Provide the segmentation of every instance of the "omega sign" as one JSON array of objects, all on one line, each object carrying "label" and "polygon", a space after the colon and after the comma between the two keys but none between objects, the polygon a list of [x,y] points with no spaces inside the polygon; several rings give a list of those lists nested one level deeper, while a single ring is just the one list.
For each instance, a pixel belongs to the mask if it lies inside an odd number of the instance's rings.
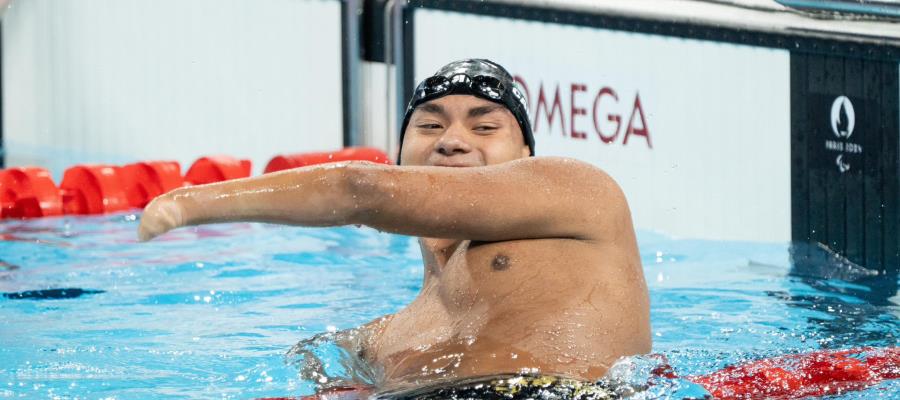
[{"label": "omega sign", "polygon": [[856,126],[856,113],[854,109],[853,104],[847,96],[842,95],[835,98],[831,105],[830,116],[830,124],[834,139],[825,139],[825,149],[834,156],[834,164],[842,174],[848,171],[853,167],[847,159],[851,155],[857,155],[862,153],[863,149],[861,145],[851,140]]},{"label": "omega sign", "polygon": [[634,96],[623,97],[611,86],[591,87],[583,83],[556,84],[545,86],[543,81],[532,86],[517,74],[514,79],[522,88],[527,101],[532,119],[532,127],[536,135],[541,134],[561,135],[570,140],[587,140],[590,135],[598,138],[604,145],[637,145],[652,149],[651,134],[639,93],[635,92]]}]

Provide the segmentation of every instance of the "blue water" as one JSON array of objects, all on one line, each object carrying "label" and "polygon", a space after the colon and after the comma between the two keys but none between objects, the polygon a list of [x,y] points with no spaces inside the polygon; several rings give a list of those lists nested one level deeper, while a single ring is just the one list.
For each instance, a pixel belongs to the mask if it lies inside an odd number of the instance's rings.
[{"label": "blue water", "polygon": [[[134,241],[139,214],[0,222],[0,292],[8,294],[0,299],[0,398],[105,398],[128,399],[167,398],[244,398],[310,394],[316,383],[305,379],[286,353],[299,341],[320,333],[348,329],[395,311],[413,299],[422,281],[421,257],[415,239],[354,227],[314,229],[255,224],[228,224],[182,229],[149,243],[139,244]],[[789,244],[678,240],[639,231],[639,243],[652,302],[654,352],[665,355],[679,375],[705,374],[742,361],[819,349],[896,346],[900,328],[896,276],[885,278],[855,266],[842,266],[841,278],[824,276],[817,269],[792,266]],[[900,398],[900,381],[889,381],[865,390],[836,397],[849,399]],[[678,387],[655,391],[657,397],[679,397]]]}]

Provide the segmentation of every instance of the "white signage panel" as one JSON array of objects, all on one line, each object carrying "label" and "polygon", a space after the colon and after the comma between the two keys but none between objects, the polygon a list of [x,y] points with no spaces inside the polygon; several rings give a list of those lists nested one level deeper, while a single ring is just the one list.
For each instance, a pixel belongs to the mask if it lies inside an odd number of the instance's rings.
[{"label": "white signage panel", "polygon": [[636,227],[682,237],[731,240],[790,241],[790,106],[789,55],[788,51],[695,40],[424,9],[415,11],[414,70],[417,82],[452,60],[475,57],[492,59],[509,68],[528,95],[532,123],[535,130],[537,155],[569,156],[586,161],[603,168],[619,182],[628,197]]}]

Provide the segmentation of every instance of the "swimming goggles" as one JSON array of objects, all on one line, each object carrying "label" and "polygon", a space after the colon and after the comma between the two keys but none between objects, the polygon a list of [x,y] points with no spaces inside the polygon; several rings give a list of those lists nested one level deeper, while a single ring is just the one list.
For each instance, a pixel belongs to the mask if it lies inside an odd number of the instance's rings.
[{"label": "swimming goggles", "polygon": [[519,108],[524,109],[525,99],[519,90],[514,86],[506,84],[496,77],[484,75],[471,76],[464,74],[457,74],[449,77],[441,75],[436,75],[426,79],[418,86],[408,107],[411,110],[423,103],[444,96],[454,94],[466,94],[478,96],[492,101],[501,103],[515,113]]}]

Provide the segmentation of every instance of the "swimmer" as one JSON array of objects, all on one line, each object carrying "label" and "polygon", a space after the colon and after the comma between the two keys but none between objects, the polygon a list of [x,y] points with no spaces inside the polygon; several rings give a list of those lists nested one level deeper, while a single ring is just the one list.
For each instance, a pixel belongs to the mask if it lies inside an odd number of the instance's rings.
[{"label": "swimmer", "polygon": [[401,148],[398,166],[358,162],[347,162],[300,168],[254,177],[174,190],[153,200],[144,210],[138,237],[145,241],[178,227],[219,222],[252,221],[308,226],[366,225],[382,231],[417,236],[424,261],[424,281],[419,296],[397,313],[379,318],[361,328],[359,354],[381,372],[379,386],[388,388],[423,387],[440,380],[462,382],[521,374],[540,382],[596,382],[619,357],[648,353],[651,349],[649,302],[628,205],[622,191],[610,176],[589,164],[566,158],[534,157],[534,141],[523,98],[509,73],[500,65],[480,58],[452,62],[417,86],[401,128]]}]

